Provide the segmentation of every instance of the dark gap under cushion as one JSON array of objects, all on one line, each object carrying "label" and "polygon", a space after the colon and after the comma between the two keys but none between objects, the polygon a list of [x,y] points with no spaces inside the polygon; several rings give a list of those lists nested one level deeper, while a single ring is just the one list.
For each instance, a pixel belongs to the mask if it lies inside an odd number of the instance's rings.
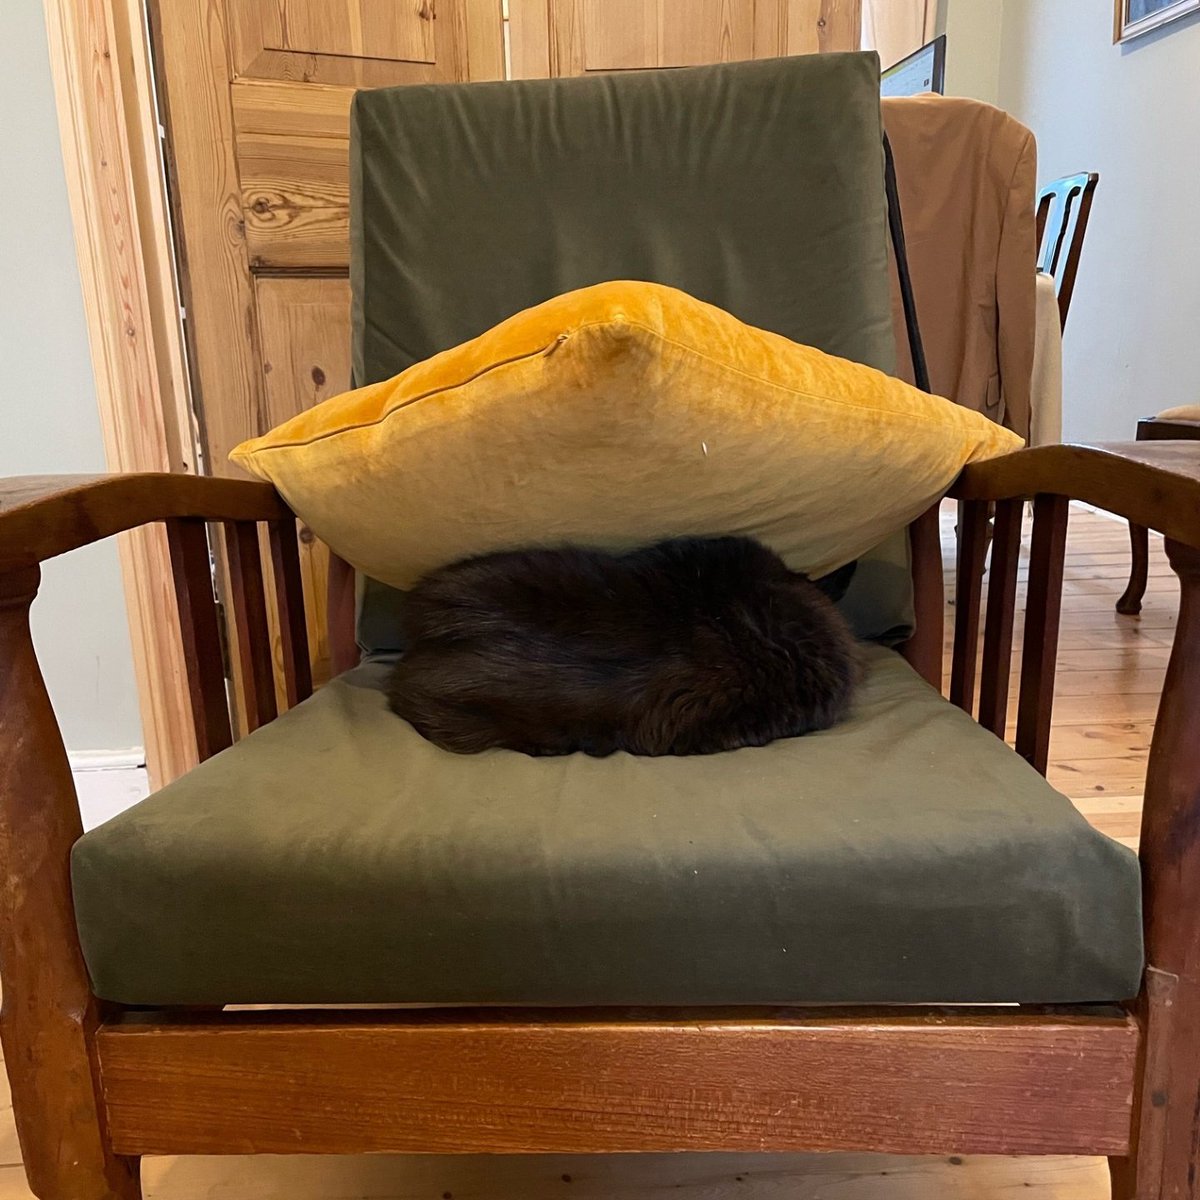
[{"label": "dark gap under cushion", "polygon": [[1136,993],[1142,965],[1139,870],[1135,855],[1095,830],[1010,749],[933,691],[892,651],[870,648],[868,673],[852,719],[823,733],[721,755],[681,759],[533,759],[503,751],[462,758],[441,752],[388,712],[381,689],[385,665],[366,666],[336,680],[308,701],[79,841],[73,853],[73,882],[80,937],[98,996],[131,1004],[318,1003],[691,1004],[1117,1001]]}]

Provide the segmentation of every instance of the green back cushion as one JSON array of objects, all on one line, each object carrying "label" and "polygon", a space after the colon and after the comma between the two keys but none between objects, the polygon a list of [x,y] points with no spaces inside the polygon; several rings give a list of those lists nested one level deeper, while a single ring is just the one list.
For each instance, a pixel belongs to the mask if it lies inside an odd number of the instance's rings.
[{"label": "green back cushion", "polygon": [[[877,58],[873,53],[824,55],[666,71],[623,73],[577,79],[402,87],[358,93],[352,113],[351,277],[353,294],[353,367],[355,384],[374,383],[481,333],[513,313],[566,291],[615,278],[643,279],[678,287],[754,325],[889,372],[894,368]],[[843,605],[861,637],[903,637],[912,627],[912,598],[905,535],[900,534],[863,564]],[[358,638],[366,652],[395,650],[398,594],[371,581],[361,581]]]}]

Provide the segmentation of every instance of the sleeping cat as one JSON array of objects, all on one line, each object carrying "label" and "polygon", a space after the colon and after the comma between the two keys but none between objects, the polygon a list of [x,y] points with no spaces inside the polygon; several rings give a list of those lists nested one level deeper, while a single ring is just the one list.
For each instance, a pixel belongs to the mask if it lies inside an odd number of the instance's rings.
[{"label": "sleeping cat", "polygon": [[495,553],[461,561],[427,575],[406,597],[403,620],[407,651],[394,669],[388,689],[390,707],[429,740],[447,750],[470,754],[497,746],[531,755],[607,755],[619,750],[643,756],[705,754],[759,745],[829,727],[846,714],[858,673],[853,635],[832,602],[848,587],[854,564],[817,583],[787,568],[777,555],[751,538],[738,537],[673,539],[620,555],[573,547]]}]

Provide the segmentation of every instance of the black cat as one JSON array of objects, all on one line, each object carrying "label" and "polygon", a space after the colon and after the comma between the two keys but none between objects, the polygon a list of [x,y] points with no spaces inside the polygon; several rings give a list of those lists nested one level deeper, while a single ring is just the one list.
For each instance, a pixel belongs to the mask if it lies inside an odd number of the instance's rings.
[{"label": "black cat", "polygon": [[846,714],[858,673],[853,635],[832,603],[847,587],[854,564],[817,583],[787,568],[777,555],[749,537],[678,538],[620,555],[573,547],[496,553],[461,561],[425,576],[406,597],[404,625],[407,649],[388,683],[390,707],[436,745],[463,754],[499,746],[531,755],[591,754],[691,755],[755,746],[829,727]]}]

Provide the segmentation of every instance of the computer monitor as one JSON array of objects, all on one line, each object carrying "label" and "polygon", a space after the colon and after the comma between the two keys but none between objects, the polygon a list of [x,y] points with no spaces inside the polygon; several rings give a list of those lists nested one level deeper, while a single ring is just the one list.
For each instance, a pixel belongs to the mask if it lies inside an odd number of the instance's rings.
[{"label": "computer monitor", "polygon": [[945,93],[945,63],[946,35],[943,34],[884,71],[881,80],[881,95],[886,96],[910,96],[928,92]]}]

